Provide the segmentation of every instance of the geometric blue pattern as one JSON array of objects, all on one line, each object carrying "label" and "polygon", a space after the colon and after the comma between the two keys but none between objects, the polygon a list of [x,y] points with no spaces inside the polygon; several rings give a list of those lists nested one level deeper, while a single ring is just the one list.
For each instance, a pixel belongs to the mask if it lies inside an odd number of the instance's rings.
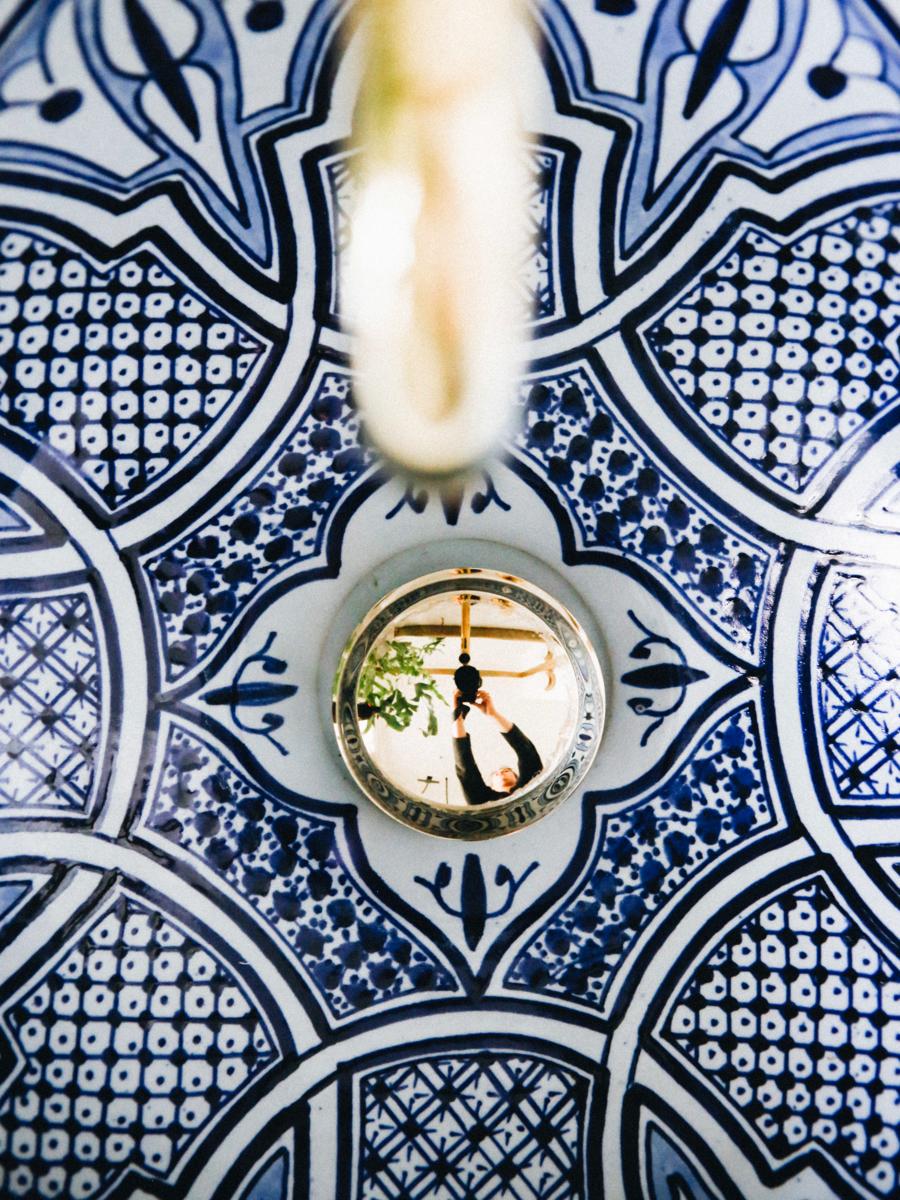
[{"label": "geometric blue pattern", "polygon": [[486,1051],[475,1055],[426,1058],[365,1075],[360,1086],[360,1150],[355,1200],[487,1200],[504,1195],[519,1200],[587,1200],[580,1159],[584,1120],[584,1082],[570,1070],[531,1056]]},{"label": "geometric blue pattern", "polygon": [[683,1053],[779,1159],[813,1144],[880,1195],[897,1196],[900,1142],[896,1131],[900,1101],[900,971],[838,903],[827,884],[818,879],[784,891],[730,931],[718,947],[699,965],[675,1004],[666,1024],[666,1039]]},{"label": "geometric blue pattern", "polygon": [[146,252],[119,264],[108,273],[98,273],[86,259],[53,242],[35,239],[22,232],[0,228],[0,422],[29,436],[76,469],[110,507],[120,506],[172,471],[190,448],[230,405],[262,353],[262,345],[189,290]]},{"label": "geometric blue pattern", "polygon": [[823,593],[824,616],[816,657],[818,700],[825,758],[839,798],[851,801],[900,801],[900,573],[836,570]]},{"label": "geometric blue pattern", "polygon": [[96,772],[101,722],[101,675],[96,631],[89,601],[84,592],[69,592],[55,597],[0,600],[0,810],[62,808],[83,811],[91,796]]},{"label": "geometric blue pattern", "polygon": [[[0,1197],[127,1200],[140,1189],[163,1200],[402,1200],[759,1200],[874,1200],[898,1194],[896,812],[900,812],[900,596],[897,589],[900,267],[896,150],[900,136],[900,39],[878,0],[547,0],[535,5],[524,146],[518,259],[522,344],[517,428],[472,479],[432,485],[400,478],[374,453],[354,398],[356,371],[339,270],[350,240],[358,61],[345,52],[353,7],[333,0],[31,0],[0,29],[0,810],[5,883],[0,883]],[[503,843],[432,840],[387,821],[341,771],[326,700],[342,635],[376,598],[425,570],[476,563],[534,578],[582,613],[606,676],[606,727],[588,792]]]},{"label": "geometric blue pattern", "polygon": [[762,602],[772,554],[722,520],[720,516],[696,500],[661,463],[643,449],[607,399],[582,368],[559,375],[534,380],[522,389],[520,400],[525,409],[525,423],[516,443],[523,460],[552,486],[574,518],[583,547],[629,558],[663,574],[684,600],[741,649],[755,649]]},{"label": "geometric blue pattern", "polygon": [[359,420],[353,405],[349,375],[329,371],[321,380],[293,432],[271,453],[246,490],[235,500],[153,560],[147,566],[167,646],[168,673],[176,678],[205,654],[218,636],[231,624],[237,611],[267,579],[320,553],[329,519],[336,505],[373,459],[360,445]]},{"label": "geometric blue pattern", "polygon": [[525,945],[507,974],[507,985],[602,1008],[607,991],[644,927],[699,870],[727,851],[774,824],[774,808],[763,771],[756,718],[749,704],[724,719],[698,746],[683,767],[660,791],[615,815],[603,819],[599,841],[585,881]]},{"label": "geometric blue pattern", "polygon": [[524,266],[521,277],[527,311],[535,322],[540,324],[566,315],[562,293],[562,268],[560,260],[560,247],[556,242],[561,181],[564,160],[562,152],[541,146],[534,149],[527,162],[528,200],[528,238],[523,252]]},{"label": "geometric blue pattern", "polygon": [[0,1187],[3,1195],[82,1198],[95,1196],[131,1166],[164,1177],[191,1141],[274,1057],[273,1044],[259,1013],[232,974],[198,941],[188,937],[153,908],[121,893],[95,918],[63,957],[38,975],[31,988],[4,1014],[9,1033],[24,1059],[0,1107]]},{"label": "geometric blue pattern", "polygon": [[341,851],[334,822],[307,814],[274,798],[225,765],[212,749],[180,728],[169,737],[159,789],[150,806],[150,825],[213,869],[265,919],[291,955],[298,960],[328,1011],[339,1018],[404,995],[454,991],[454,980],[433,955],[360,887]]},{"label": "geometric blue pattern", "polygon": [[757,232],[750,232],[649,330],[648,342],[678,393],[707,427],[766,480],[772,479],[795,492],[804,489],[835,455],[900,396],[900,364],[889,342],[900,326],[900,289],[896,280],[900,206],[893,201],[856,210],[852,215],[820,227],[785,246],[782,241]]}]

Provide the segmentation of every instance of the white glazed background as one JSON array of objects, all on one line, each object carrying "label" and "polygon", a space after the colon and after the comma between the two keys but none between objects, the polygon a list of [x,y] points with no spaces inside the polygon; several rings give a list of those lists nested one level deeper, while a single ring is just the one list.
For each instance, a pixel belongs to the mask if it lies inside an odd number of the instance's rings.
[{"label": "white glazed background", "polygon": [[[548,0],[537,9],[543,53],[528,49],[540,87],[528,117],[536,169],[529,213],[540,242],[523,284],[537,301],[521,434],[454,507],[382,477],[359,441],[332,267],[358,63],[334,48],[348,6],[333,2],[44,0],[1,9],[11,19],[0,45],[0,678],[0,1030],[0,1195],[218,1200],[435,1200],[508,1196],[521,1200],[823,1200],[892,1195],[898,1166],[898,604],[897,28],[871,0]],[[422,572],[461,564],[511,570],[559,597],[589,631],[608,683],[606,736],[583,790],[537,826],[477,847],[428,839],[391,821],[353,789],[328,725],[331,677],[346,634],[380,595]],[[728,417],[665,357],[703,329],[698,351],[733,362],[740,389],[762,387],[751,354],[774,348],[769,333],[735,343],[729,318],[773,316],[772,276],[814,313],[852,309],[853,350],[830,328],[783,327],[787,375],[762,416],[749,398]],[[780,470],[797,427],[810,430],[809,471]],[[263,706],[226,702],[240,682],[283,686]],[[874,384],[867,402],[837,377],[844,369]],[[789,390],[801,361],[814,398]],[[182,348],[149,364],[163,333]],[[770,423],[771,460],[755,436]]]}]

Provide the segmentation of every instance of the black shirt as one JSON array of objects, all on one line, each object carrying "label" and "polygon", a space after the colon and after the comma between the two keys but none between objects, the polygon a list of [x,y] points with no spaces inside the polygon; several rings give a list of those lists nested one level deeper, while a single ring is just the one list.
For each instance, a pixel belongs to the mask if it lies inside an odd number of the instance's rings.
[{"label": "black shirt", "polygon": [[[457,776],[469,805],[479,805],[508,797],[511,793],[492,790],[485,782],[474,759],[469,735],[454,739],[454,752]],[[517,726],[513,725],[508,732],[502,734],[516,755],[518,767],[518,781],[513,791],[521,789],[542,770],[542,762],[534,745]]]}]

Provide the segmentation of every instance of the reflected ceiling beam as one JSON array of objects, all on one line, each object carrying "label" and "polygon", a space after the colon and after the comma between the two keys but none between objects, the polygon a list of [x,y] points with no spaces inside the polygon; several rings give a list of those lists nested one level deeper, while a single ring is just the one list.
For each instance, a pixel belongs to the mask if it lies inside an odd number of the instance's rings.
[{"label": "reflected ceiling beam", "polygon": [[[480,638],[514,641],[545,641],[544,635],[537,631],[526,629],[488,626],[471,626],[468,631],[469,640]],[[395,631],[396,637],[412,637],[432,639],[436,637],[463,637],[463,628],[459,625],[433,624],[409,624],[396,626]]]}]

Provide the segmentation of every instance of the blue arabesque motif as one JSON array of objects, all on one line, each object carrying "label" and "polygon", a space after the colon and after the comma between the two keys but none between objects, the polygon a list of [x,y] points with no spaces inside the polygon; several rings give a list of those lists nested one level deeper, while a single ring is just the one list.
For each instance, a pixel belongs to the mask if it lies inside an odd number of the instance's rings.
[{"label": "blue arabesque motif", "polygon": [[150,826],[203,861],[258,909],[303,965],[315,992],[336,1018],[410,992],[453,991],[455,983],[444,968],[361,888],[342,858],[336,825],[279,802],[228,768],[209,748],[185,731],[177,728],[170,737],[157,796],[150,808]]},{"label": "blue arabesque motif", "polygon": [[[897,1194],[900,1165],[900,879],[900,558],[899,28],[884,0],[534,0],[521,51],[543,83],[528,112],[521,289],[529,364],[516,384],[520,424],[505,449],[462,489],[393,482],[365,441],[341,319],[340,260],[351,236],[354,36],[358,6],[337,0],[25,0],[4,10],[0,44],[0,760],[0,1197],[4,1200],[884,1200]],[[494,842],[435,841],[387,820],[342,775],[330,734],[331,634],[356,592],[391,590],[390,556],[450,552],[457,542],[523,554],[580,600],[607,676],[607,732],[587,788],[538,825]]]},{"label": "blue arabesque motif", "polygon": [[726,717],[702,742],[680,770],[659,791],[622,812],[603,820],[597,849],[584,883],[523,948],[507,979],[511,985],[602,1008],[606,994],[619,967],[628,959],[629,949],[652,918],[705,865],[773,824],[775,815],[761,766],[758,727],[751,705]]}]

